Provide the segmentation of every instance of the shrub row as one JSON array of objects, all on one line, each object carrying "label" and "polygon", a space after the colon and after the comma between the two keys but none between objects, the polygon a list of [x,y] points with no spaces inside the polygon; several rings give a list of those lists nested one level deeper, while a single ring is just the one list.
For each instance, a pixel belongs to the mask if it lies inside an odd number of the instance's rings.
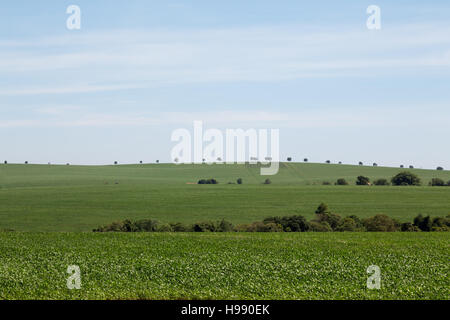
[{"label": "shrub row", "polygon": [[130,220],[119,221],[93,230],[95,232],[366,232],[390,232],[401,231],[405,232],[420,231],[428,232],[433,231],[450,231],[450,215],[432,218],[428,216],[419,215],[411,222],[402,223],[383,214],[379,214],[369,218],[361,219],[354,215],[343,217],[337,214],[330,212],[327,205],[322,203],[317,209],[315,213],[315,217],[309,221],[304,217],[300,215],[277,217],[269,217],[261,221],[254,222],[250,224],[241,224],[234,226],[232,223],[225,220],[217,221],[208,221],[191,224],[176,223],[162,224],[155,220],[139,220],[134,222]]},{"label": "shrub row", "polygon": [[[370,185],[385,186],[391,184],[395,186],[405,186],[409,185],[416,186],[421,186],[421,179],[416,175],[412,173],[404,171],[406,172],[401,172],[395,176],[391,178],[390,183],[386,178],[382,178],[375,180],[371,183],[370,178],[363,176],[358,176],[356,180],[356,185]],[[429,182],[429,186],[450,186],[450,181],[446,182],[439,178],[434,178]],[[341,178],[335,182],[335,185],[350,185],[345,179]],[[323,185],[331,185],[331,183],[327,181],[323,181]]]}]

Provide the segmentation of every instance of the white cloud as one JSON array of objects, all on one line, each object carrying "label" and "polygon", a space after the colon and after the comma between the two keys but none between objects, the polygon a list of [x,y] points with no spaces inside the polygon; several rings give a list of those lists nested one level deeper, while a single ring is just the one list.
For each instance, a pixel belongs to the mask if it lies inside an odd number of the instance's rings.
[{"label": "white cloud", "polygon": [[201,30],[118,30],[60,37],[50,37],[18,42],[0,42],[0,76],[13,75],[23,81],[1,88],[0,95],[62,94],[119,90],[150,87],[154,85],[205,82],[261,81],[278,81],[314,77],[363,76],[370,74],[391,74],[410,69],[450,68],[450,24],[435,24],[429,25],[391,26],[375,33],[362,28],[357,30],[346,29],[330,30],[306,28],[301,26],[256,27]]}]

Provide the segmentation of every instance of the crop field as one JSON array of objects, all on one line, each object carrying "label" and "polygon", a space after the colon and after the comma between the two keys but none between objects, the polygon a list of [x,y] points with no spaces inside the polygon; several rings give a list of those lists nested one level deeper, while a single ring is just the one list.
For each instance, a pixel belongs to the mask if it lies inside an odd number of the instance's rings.
[{"label": "crop field", "polygon": [[[0,299],[7,299],[446,299],[450,299],[449,256],[449,233],[345,233],[237,234],[105,234],[83,233],[16,233],[0,232]],[[381,271],[381,290],[369,290],[366,286],[368,275],[366,271],[369,265],[378,265]],[[81,290],[67,290],[68,265],[79,265],[81,274]]]},{"label": "crop field", "polygon": [[[446,181],[450,180],[449,171],[306,163],[282,163],[278,174],[269,177],[273,184],[267,185],[261,184],[266,177],[259,175],[259,168],[246,165],[183,165],[157,164],[102,166],[30,165],[0,164],[0,228],[19,231],[65,231],[90,231],[98,226],[125,219],[154,219],[164,222],[181,222],[190,223],[199,221],[225,219],[235,223],[247,223],[264,219],[268,216],[300,214],[309,219],[314,216],[314,211],[321,202],[327,203],[332,211],[343,216],[354,214],[362,218],[381,213],[404,222],[410,221],[419,213],[434,216],[447,216],[450,212],[450,187],[427,187],[431,178],[438,177]],[[422,179],[423,187],[355,186],[354,182],[359,174],[372,178],[390,178],[403,170],[412,171]],[[352,185],[346,186],[322,185],[323,181],[335,182],[339,178],[345,178]],[[216,178],[220,185],[195,185],[201,178]],[[234,182],[241,177],[245,183],[241,185],[227,183]]]}]

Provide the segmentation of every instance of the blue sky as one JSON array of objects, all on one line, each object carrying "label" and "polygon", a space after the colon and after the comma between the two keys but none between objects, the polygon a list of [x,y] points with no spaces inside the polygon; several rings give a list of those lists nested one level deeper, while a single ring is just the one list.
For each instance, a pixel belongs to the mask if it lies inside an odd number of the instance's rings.
[{"label": "blue sky", "polygon": [[[171,132],[178,128],[191,128],[193,120],[203,120],[206,128],[280,128],[281,157],[292,156],[296,161],[307,157],[313,162],[338,161],[349,163],[365,162],[393,166],[402,164],[425,168],[450,167],[450,151],[448,147],[450,110],[450,6],[448,1],[148,1],[65,1],[11,1],[0,4],[0,136],[0,157],[10,162],[108,164],[117,161],[124,163],[168,161],[174,143],[170,141]],[[72,3],[81,7],[81,30],[66,30],[66,8]],[[381,8],[382,30],[366,29],[366,8],[373,3]]]}]

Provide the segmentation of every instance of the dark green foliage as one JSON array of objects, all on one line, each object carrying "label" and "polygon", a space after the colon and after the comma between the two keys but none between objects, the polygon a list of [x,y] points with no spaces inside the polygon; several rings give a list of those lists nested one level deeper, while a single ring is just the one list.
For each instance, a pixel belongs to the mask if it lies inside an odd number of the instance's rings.
[{"label": "dark green foliage", "polygon": [[419,177],[413,173],[405,171],[399,173],[391,179],[392,184],[396,186],[407,186],[409,185],[414,186],[418,186],[422,183]]},{"label": "dark green foliage", "polygon": [[243,185],[243,179],[242,178],[238,178],[237,180],[237,184],[241,185],[242,183]]},{"label": "dark green foliage", "polygon": [[446,185],[444,181],[445,180],[443,180],[439,178],[432,178],[432,179],[429,184],[431,186],[444,186]]},{"label": "dark green foliage", "polygon": [[437,167],[438,172],[439,171],[443,171],[444,169],[445,168],[438,166],[440,167]]},{"label": "dark green foliage", "polygon": [[387,179],[381,178],[376,180],[372,183],[375,185],[380,186],[386,186],[390,184]]},{"label": "dark green foliage", "polygon": [[174,233],[175,232],[190,232],[192,231],[192,227],[190,226],[188,226],[182,223],[171,223],[170,226]]},{"label": "dark green foliage", "polygon": [[365,231],[365,229],[361,222],[360,222],[358,218],[354,219],[354,218],[350,216],[344,218],[338,222],[336,229],[336,231],[343,232],[356,232]]},{"label": "dark green foliage", "polygon": [[328,204],[322,203],[318,206],[318,207],[315,212],[315,214],[318,214],[329,213],[329,209],[327,205]]},{"label": "dark green foliage", "polygon": [[358,176],[356,181],[356,185],[369,185],[370,183],[370,179],[368,177],[362,176]]},{"label": "dark green foliage", "polygon": [[323,221],[325,222],[310,221],[309,224],[309,230],[307,231],[316,232],[332,232],[333,230],[330,225],[327,222]]},{"label": "dark green foliage", "polygon": [[418,227],[421,231],[428,232],[432,231],[432,221],[429,215],[425,217],[421,215],[423,214],[419,214],[418,216],[414,218],[414,225]]},{"label": "dark green foliage", "polygon": [[270,217],[263,220],[263,223],[267,224],[272,223],[276,225],[280,225],[281,226],[283,231],[288,232],[303,232],[308,230],[308,224],[307,220],[303,216],[297,215],[293,216],[275,217]]},{"label": "dark green foliage", "polygon": [[407,222],[402,224],[401,225],[401,231],[404,232],[417,232],[421,231],[418,227],[413,224],[409,222]]},{"label": "dark green foliage", "polygon": [[202,179],[198,181],[198,184],[218,184],[218,181],[216,179],[210,178],[212,179]]},{"label": "dark green foliage", "polygon": [[367,231],[374,232],[389,232],[398,231],[398,229],[396,221],[387,216],[382,214],[379,214],[364,220],[364,226],[366,227]]},{"label": "dark green foliage", "polygon": [[336,185],[348,185],[348,183],[345,179],[341,178],[336,181]]},{"label": "dark green foliage", "polygon": [[271,184],[271,180],[268,178],[264,181],[264,184],[268,185],[266,184]]},{"label": "dark green foliage", "polygon": [[332,184],[328,181],[324,181],[323,180],[322,185],[330,185]]},{"label": "dark green foliage", "polygon": [[193,231],[196,232],[216,232],[218,231],[218,227],[216,223],[211,221],[207,221],[203,222],[195,223],[193,225]]},{"label": "dark green foliage", "polygon": [[234,228],[232,223],[227,221],[223,219],[222,219],[219,224],[218,227],[218,232],[230,232],[234,231]]},{"label": "dark green foliage", "polygon": [[243,224],[236,226],[235,231],[240,232],[283,232],[283,228],[279,225],[276,224],[272,222],[270,223],[259,222],[255,222],[251,224]]},{"label": "dark green foliage", "polygon": [[223,219],[220,221],[206,221],[187,225],[180,223],[161,224],[154,220],[148,219],[135,221],[127,220],[112,223],[108,225],[92,230],[95,232],[235,232],[304,232],[308,231],[317,232],[329,232],[333,231],[344,232],[357,232],[372,231],[383,232],[402,231],[406,232],[421,231],[450,231],[450,215],[443,217],[436,217],[433,219],[419,215],[414,219],[414,223],[401,223],[385,215],[380,214],[364,220],[354,215],[349,216],[342,218],[338,215],[330,212],[326,204],[322,203],[316,211],[316,216],[313,220],[308,222],[304,217],[299,215],[278,217],[269,217],[261,221],[257,221],[250,224],[241,224],[234,227],[232,223]]}]

